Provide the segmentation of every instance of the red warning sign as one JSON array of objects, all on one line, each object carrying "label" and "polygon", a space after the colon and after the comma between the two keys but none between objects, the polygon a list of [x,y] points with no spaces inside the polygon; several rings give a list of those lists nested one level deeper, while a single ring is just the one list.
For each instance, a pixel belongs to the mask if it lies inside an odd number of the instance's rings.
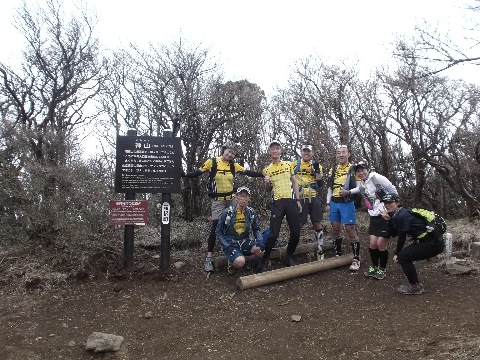
[{"label": "red warning sign", "polygon": [[114,200],[110,200],[109,210],[109,217],[108,221],[109,225],[146,225],[148,218],[148,200],[126,200],[120,201]]}]

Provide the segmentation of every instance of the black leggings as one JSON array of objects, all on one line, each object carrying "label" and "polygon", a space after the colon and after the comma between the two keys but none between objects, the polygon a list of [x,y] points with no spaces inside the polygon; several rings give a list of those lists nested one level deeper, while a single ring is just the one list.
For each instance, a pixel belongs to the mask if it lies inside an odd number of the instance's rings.
[{"label": "black leggings", "polygon": [[212,221],[210,233],[208,239],[207,248],[207,252],[213,252],[215,247],[216,241],[216,230],[219,220],[219,219]]},{"label": "black leggings", "polygon": [[419,283],[417,272],[414,263],[414,261],[427,259],[439,254],[444,250],[445,245],[443,240],[439,239],[428,241],[418,241],[411,245],[406,247],[399,252],[397,256],[397,261],[401,266],[410,284],[415,284]]},{"label": "black leggings", "polygon": [[270,235],[265,245],[264,259],[268,259],[272,249],[279,236],[281,225],[284,217],[286,217],[290,232],[290,236],[286,252],[290,255],[294,254],[300,238],[300,213],[296,201],[292,199],[281,199],[277,200],[274,200],[271,207],[270,226]]}]

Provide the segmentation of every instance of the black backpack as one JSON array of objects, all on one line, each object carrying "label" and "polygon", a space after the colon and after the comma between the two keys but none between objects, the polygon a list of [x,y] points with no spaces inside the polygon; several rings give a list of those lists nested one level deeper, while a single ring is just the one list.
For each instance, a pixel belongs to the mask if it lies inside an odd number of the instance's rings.
[{"label": "black backpack", "polygon": [[417,208],[408,209],[408,211],[415,216],[425,221],[427,230],[427,232],[417,237],[419,238],[423,237],[428,233],[433,231],[437,231],[438,233],[442,234],[446,233],[447,227],[445,220],[438,214],[433,211]]}]

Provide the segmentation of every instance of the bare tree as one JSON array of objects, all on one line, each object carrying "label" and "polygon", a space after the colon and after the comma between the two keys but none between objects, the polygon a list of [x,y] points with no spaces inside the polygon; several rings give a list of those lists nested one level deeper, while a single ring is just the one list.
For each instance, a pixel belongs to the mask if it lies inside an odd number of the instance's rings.
[{"label": "bare tree", "polygon": [[[426,22],[421,26],[416,26],[416,34],[412,43],[406,47],[415,47],[421,51],[410,53],[411,59],[415,59],[417,63],[423,63],[424,71],[418,73],[417,76],[428,76],[438,74],[446,70],[459,65],[469,64],[476,65],[480,64],[479,38],[478,27],[479,23],[478,16],[480,12],[479,0],[468,0],[463,3],[465,14],[465,21],[457,24],[454,32],[462,34],[461,38],[453,39],[450,33],[442,31]],[[393,55],[401,58],[406,55],[402,50]]]},{"label": "bare tree", "polygon": [[[191,45],[182,40],[165,46],[151,44],[148,50],[144,51],[133,45],[128,51],[123,51],[116,55],[110,66],[111,77],[106,83],[100,107],[108,116],[105,123],[107,128],[112,125],[116,134],[125,127],[134,128],[141,134],[153,136],[161,136],[163,130],[169,129],[183,141],[185,151],[183,159],[188,171],[197,168],[209,157],[214,155],[226,140],[241,142],[246,147],[240,158],[241,162],[250,161],[254,167],[259,147],[258,135],[262,126],[262,115],[265,98],[263,92],[256,85],[243,81],[224,83],[220,69],[210,56],[208,50],[198,45]],[[200,186],[206,179],[196,178],[185,181],[183,190],[184,216],[187,220],[192,220],[194,215],[200,214],[207,208],[203,203],[205,186]]]},{"label": "bare tree", "polygon": [[[357,78],[355,71],[346,67],[330,66],[323,63],[318,59],[311,57],[299,62],[290,79],[287,88],[279,90],[272,100],[273,106],[276,110],[276,115],[277,120],[275,124],[279,133],[293,147],[289,150],[294,154],[299,146],[299,142],[311,142],[315,145],[320,156],[326,161],[327,153],[333,155],[335,146],[339,144],[346,144],[352,147],[355,142],[351,127],[353,119],[359,116],[357,98],[354,89]],[[333,158],[328,160],[333,162]]]},{"label": "bare tree", "polygon": [[389,132],[388,115],[389,108],[382,97],[383,96],[381,81],[376,77],[368,81],[363,82],[359,81],[355,84],[354,89],[357,97],[358,111],[358,116],[353,119],[351,126],[356,138],[358,139],[358,146],[362,158],[366,160],[376,171],[388,177],[395,184],[397,184],[397,172],[393,171],[395,165],[394,156],[395,149],[399,146],[398,142],[393,142]]},{"label": "bare tree", "polygon": [[[473,126],[478,123],[478,109],[479,89],[459,81],[450,81],[439,76],[419,77],[418,73],[423,73],[425,69],[419,69],[415,60],[415,49],[401,47],[406,54],[394,76],[383,76],[384,87],[390,102],[390,120],[392,121],[389,132],[403,143],[409,146],[413,160],[413,164],[415,171],[415,185],[414,204],[424,206],[425,185],[431,176],[429,172],[432,167],[446,181],[450,188],[464,200],[471,212],[476,211],[479,207],[478,197],[475,193],[473,184],[476,180],[472,176],[472,168],[464,168],[466,151],[458,151],[463,148],[454,145],[458,140],[465,137],[456,135],[474,131]],[[470,150],[469,156],[473,161],[473,152],[474,144],[470,142]]]},{"label": "bare tree", "polygon": [[[64,168],[73,159],[78,130],[88,124],[94,114],[87,115],[87,106],[98,93],[102,77],[102,70],[97,41],[93,36],[93,21],[84,12],[78,17],[67,17],[60,4],[53,0],[48,0],[44,8],[29,9],[25,3],[18,9],[15,25],[25,37],[26,43],[21,70],[16,72],[5,64],[0,63],[0,74],[2,82],[0,89],[0,109],[2,116],[2,134],[3,144],[11,147],[17,163],[22,165],[24,187],[29,193],[32,210],[33,225],[28,228],[31,237],[40,236],[51,240],[58,231],[58,225],[54,213],[45,211],[46,207],[56,206],[63,201],[63,207],[69,206],[68,201],[61,192],[71,186],[60,176],[66,172],[58,168]],[[40,221],[38,214],[45,215]]]}]

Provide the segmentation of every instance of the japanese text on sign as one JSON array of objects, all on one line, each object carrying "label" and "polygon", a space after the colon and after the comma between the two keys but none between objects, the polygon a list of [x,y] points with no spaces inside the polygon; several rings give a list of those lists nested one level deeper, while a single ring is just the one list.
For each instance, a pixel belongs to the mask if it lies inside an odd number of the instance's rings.
[{"label": "japanese text on sign", "polygon": [[181,193],[180,179],[181,165],[181,143],[179,138],[163,137],[131,136],[117,136],[117,142],[116,165],[115,188],[115,192],[146,193]]},{"label": "japanese text on sign", "polygon": [[170,205],[168,202],[164,202],[162,205],[162,224],[169,224],[170,220]]},{"label": "japanese text on sign", "polygon": [[109,225],[145,225],[148,220],[148,202],[145,200],[129,200],[121,201],[111,200],[109,208],[109,216],[108,221]]}]

